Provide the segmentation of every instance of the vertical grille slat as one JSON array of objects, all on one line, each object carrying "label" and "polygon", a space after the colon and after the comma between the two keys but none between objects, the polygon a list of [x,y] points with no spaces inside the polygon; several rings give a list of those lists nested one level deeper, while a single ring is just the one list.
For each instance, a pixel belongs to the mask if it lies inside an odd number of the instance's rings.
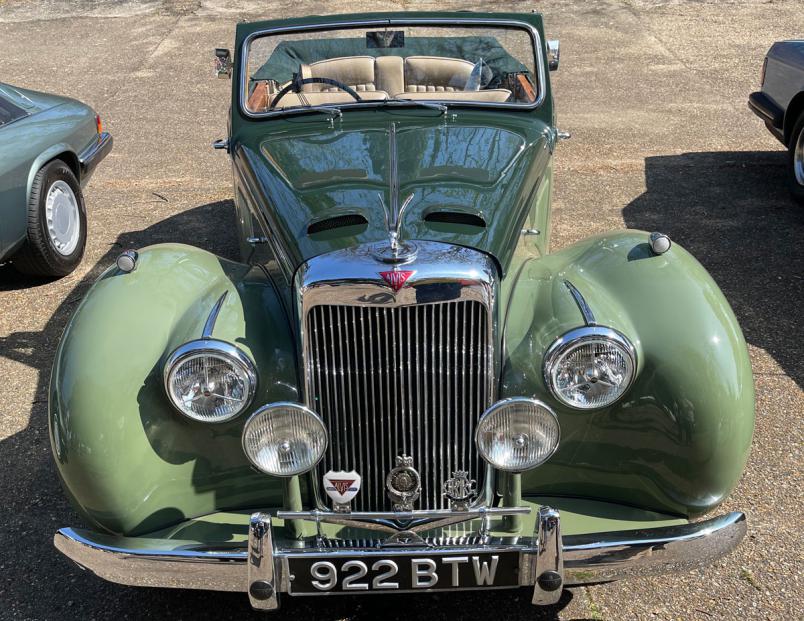
[{"label": "vertical grille slat", "polygon": [[471,478],[482,481],[483,465],[473,445],[476,423],[488,403],[489,361],[489,321],[486,307],[478,301],[461,301],[394,307],[319,305],[310,307],[306,317],[309,400],[326,424],[331,440],[319,471],[355,469],[364,478],[361,491],[352,503],[355,510],[372,511],[392,509],[385,492],[385,476],[395,465],[395,457],[402,452],[411,455],[422,479],[422,492],[416,508],[446,508],[440,487],[455,469],[468,470]]}]

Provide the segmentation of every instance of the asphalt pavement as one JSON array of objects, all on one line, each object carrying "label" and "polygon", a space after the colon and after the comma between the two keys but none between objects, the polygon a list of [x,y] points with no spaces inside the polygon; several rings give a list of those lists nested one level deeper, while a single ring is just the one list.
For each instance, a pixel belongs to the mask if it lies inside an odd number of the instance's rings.
[{"label": "asphalt pavement", "polygon": [[[566,591],[558,607],[532,608],[528,591],[355,598],[286,599],[275,619],[705,619],[801,619],[804,514],[802,464],[804,404],[804,210],[792,202],[784,187],[785,153],[746,106],[747,95],[758,87],[762,56],[773,41],[804,36],[804,9],[801,0],[705,2],[629,0],[532,2],[494,2],[494,10],[542,11],[550,37],[562,39],[561,69],[552,75],[559,127],[574,134],[556,152],[553,246],[556,250],[594,233],[626,227],[663,231],[698,257],[722,288],[737,314],[749,345],[757,396],[757,423],[751,458],[739,486],[718,511],[743,510],[749,515],[749,535],[736,552],[705,570]],[[115,138],[115,149],[99,168],[86,191],[90,231],[85,261],[73,275],[54,282],[30,280],[0,265],[0,619],[256,619],[243,594],[130,588],[109,584],[77,569],[51,547],[55,529],[80,522],[61,491],[52,462],[46,424],[47,389],[53,354],[67,320],[95,278],[122,249],[171,240],[192,243],[227,257],[236,257],[230,166],[224,153],[211,151],[210,141],[224,136],[230,84],[210,75],[214,47],[230,47],[238,20],[339,12],[401,9],[483,9],[493,5],[474,1],[351,2],[107,0],[58,1],[0,0],[0,81],[72,96],[94,106]]]}]

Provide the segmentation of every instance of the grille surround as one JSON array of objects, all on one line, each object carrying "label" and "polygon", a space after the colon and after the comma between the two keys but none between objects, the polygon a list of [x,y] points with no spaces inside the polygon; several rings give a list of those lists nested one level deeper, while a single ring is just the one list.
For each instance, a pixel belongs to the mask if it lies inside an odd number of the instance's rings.
[{"label": "grille surround", "polygon": [[[452,430],[459,440],[462,457],[469,457],[473,477],[477,478],[478,496],[474,504],[484,504],[493,488],[493,471],[485,466],[474,445],[473,432],[479,418],[496,397],[497,360],[494,347],[497,328],[495,308],[497,287],[496,268],[488,256],[475,250],[447,244],[417,241],[418,254],[415,260],[396,268],[411,273],[401,288],[396,289],[382,272],[394,271],[394,267],[375,258],[377,246],[365,245],[333,252],[310,260],[298,271],[296,282],[301,360],[305,404],[322,416],[329,430],[334,431],[324,463],[310,473],[317,507],[328,510],[330,504],[320,488],[320,479],[327,470],[357,470],[363,479],[362,489],[353,502],[354,509],[364,511],[386,511],[392,508],[385,494],[385,478],[389,471],[390,445],[396,436],[389,434],[389,426],[378,425],[377,436],[368,423],[381,421],[367,416],[382,414],[381,408],[359,413],[358,419],[368,428],[347,437],[354,441],[343,449],[347,454],[353,449],[362,456],[361,463],[337,461],[337,453],[344,438],[342,420],[334,430],[330,418],[351,413],[356,397],[338,393],[339,405],[335,408],[315,402],[323,382],[316,373],[321,370],[322,338],[331,338],[334,343],[344,338],[344,320],[365,326],[368,315],[394,315],[400,321],[413,318],[413,327],[401,328],[390,337],[414,333],[417,319],[419,330],[428,311],[444,320],[444,308],[476,309],[475,321],[483,326],[476,361],[484,367],[473,376],[477,378],[476,398],[472,406],[464,406],[454,422],[456,406],[460,409],[466,385],[458,381],[447,384],[455,399],[444,399],[440,410],[422,412],[417,406],[423,401],[412,395],[423,385],[405,385],[411,397],[402,397],[403,413],[414,425],[422,415],[439,428],[429,434],[430,444],[424,454],[411,454],[423,481],[422,497],[413,506],[417,509],[446,508],[440,485],[452,472],[445,474],[451,465],[442,463],[447,457],[447,446],[433,447],[434,443],[451,436],[440,431],[442,425],[453,424]],[[367,377],[372,362],[379,362],[373,352],[357,362],[357,371],[352,366],[351,357],[362,355],[361,344],[346,344],[342,360],[328,359],[330,397],[335,381],[341,390],[350,390],[352,386],[381,387],[382,380]],[[399,357],[385,368],[387,377],[400,370],[409,381],[415,375],[409,368],[420,356],[408,354],[411,344],[409,340],[394,345]],[[329,317],[334,322],[329,335],[315,334],[310,320],[326,326]],[[465,352],[452,342],[453,362],[461,362]],[[437,362],[438,349],[422,357]],[[371,442],[382,459],[371,460]],[[456,449],[451,455],[452,469],[459,463]],[[389,345],[380,349],[385,354],[391,354],[395,349]],[[464,369],[454,364],[450,370],[463,373]],[[333,313],[325,318],[321,324],[321,313]],[[458,380],[457,372],[447,378]],[[466,420],[472,421],[471,429],[466,427]],[[442,346],[447,341],[440,334]]]}]

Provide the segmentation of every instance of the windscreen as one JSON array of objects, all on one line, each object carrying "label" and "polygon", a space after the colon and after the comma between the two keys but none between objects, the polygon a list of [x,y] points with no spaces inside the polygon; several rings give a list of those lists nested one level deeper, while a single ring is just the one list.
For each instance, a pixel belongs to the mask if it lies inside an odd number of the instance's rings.
[{"label": "windscreen", "polygon": [[528,105],[537,101],[540,85],[537,78],[534,42],[531,32],[524,27],[395,25],[384,28],[360,27],[273,34],[257,37],[250,42],[247,52],[247,81],[244,88],[245,109],[254,114],[317,105],[342,107],[396,101],[470,102],[505,105]]}]

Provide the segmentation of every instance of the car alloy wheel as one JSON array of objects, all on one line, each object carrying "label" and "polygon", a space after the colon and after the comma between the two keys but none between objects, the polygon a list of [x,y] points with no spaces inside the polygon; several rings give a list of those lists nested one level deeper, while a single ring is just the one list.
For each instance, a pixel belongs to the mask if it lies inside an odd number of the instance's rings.
[{"label": "car alloy wheel", "polygon": [[804,187],[804,128],[798,134],[797,141],[794,148],[793,159],[793,170],[795,179],[799,186]]},{"label": "car alloy wheel", "polygon": [[63,256],[68,256],[74,252],[80,240],[80,218],[78,201],[71,187],[64,180],[57,180],[51,184],[46,195],[45,208],[47,231],[54,249]]}]

